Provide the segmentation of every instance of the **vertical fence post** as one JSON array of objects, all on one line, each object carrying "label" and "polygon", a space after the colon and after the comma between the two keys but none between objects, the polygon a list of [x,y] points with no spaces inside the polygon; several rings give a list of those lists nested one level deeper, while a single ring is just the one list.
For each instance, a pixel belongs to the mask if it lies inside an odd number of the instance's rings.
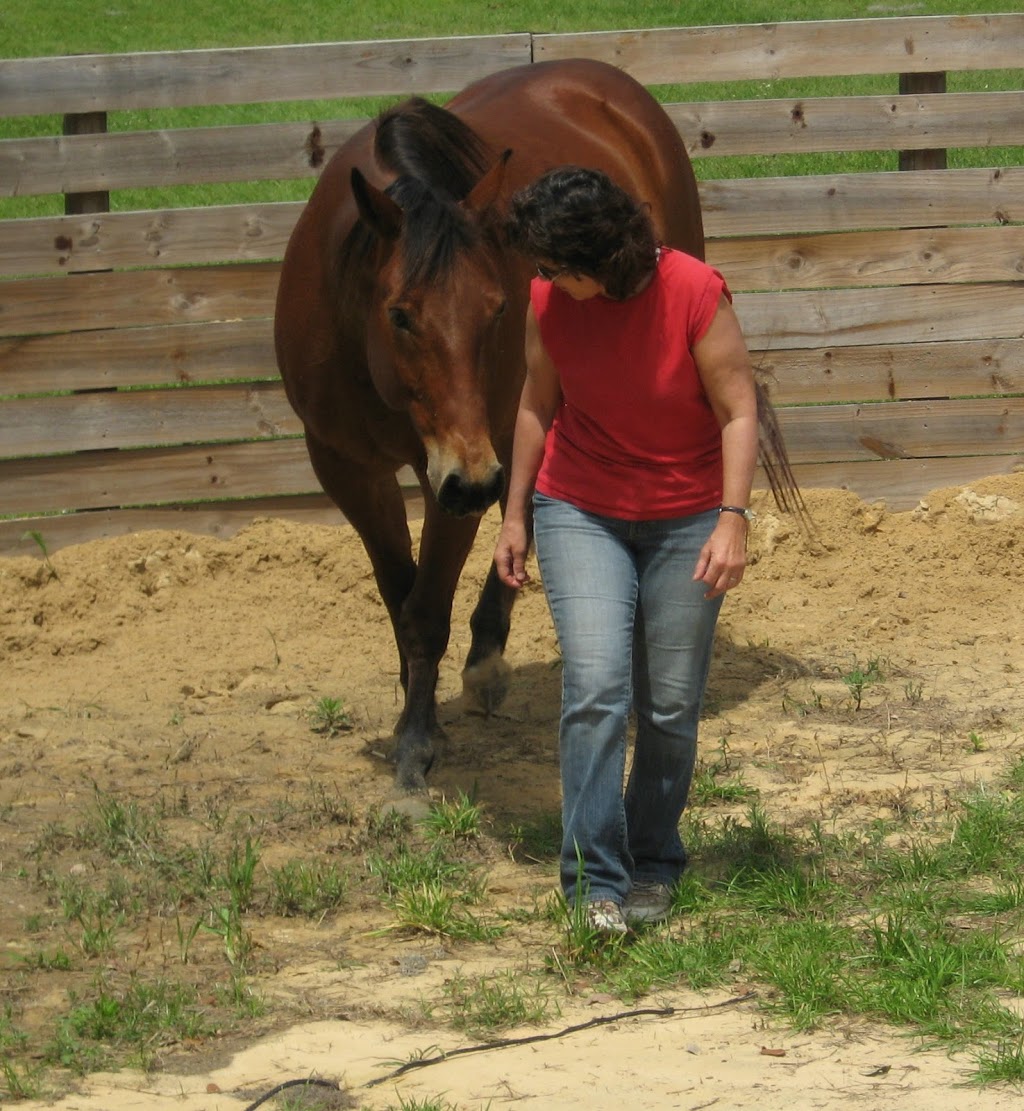
[{"label": "vertical fence post", "polygon": [[[914,150],[899,150],[898,155],[898,167],[900,171],[946,170],[947,166],[947,151],[942,148],[927,148]],[[901,95],[908,95],[942,93],[946,92],[946,72],[901,73],[899,77],[899,91]],[[930,397],[925,400],[938,401],[939,397]],[[906,396],[904,400],[916,400]]]},{"label": "vertical fence post", "polygon": [[[66,215],[78,215],[109,211],[109,191],[95,191],[92,192],[64,194],[64,209]],[[63,134],[67,136],[103,133],[107,131],[107,112],[98,111],[86,113],[65,114],[63,120]]]},{"label": "vertical fence post", "polygon": [[[90,191],[92,192],[64,193],[64,207],[65,215],[84,215],[110,212],[110,191]],[[68,136],[106,133],[107,129],[107,113],[102,111],[86,113],[65,114],[63,118],[63,135]],[[73,390],[75,394],[92,394],[116,392],[116,387],[99,387],[83,390]]]},{"label": "vertical fence post", "polygon": [[[925,72],[923,73],[904,73],[899,75],[899,94],[910,95],[946,92],[946,72]],[[934,170],[947,168],[947,153],[944,148],[909,150],[899,150],[899,170]]]}]

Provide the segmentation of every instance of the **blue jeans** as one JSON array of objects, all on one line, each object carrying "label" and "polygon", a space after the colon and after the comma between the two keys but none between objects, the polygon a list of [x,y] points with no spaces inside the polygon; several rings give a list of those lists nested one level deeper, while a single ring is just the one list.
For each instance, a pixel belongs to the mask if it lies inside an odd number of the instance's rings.
[{"label": "blue jeans", "polygon": [[[622,905],[635,882],[675,883],[688,860],[678,830],[695,766],[698,725],[722,597],[707,601],[705,583],[691,580],[700,551],[717,522],[717,510],[675,519],[634,522],[599,516],[538,493],[534,497],[535,540],[540,569],[564,664],[559,739],[562,793],[561,883],[568,901],[610,899]],[[623,791],[630,708],[636,715],[636,733],[630,777]],[[587,890],[577,893],[578,854]]]}]

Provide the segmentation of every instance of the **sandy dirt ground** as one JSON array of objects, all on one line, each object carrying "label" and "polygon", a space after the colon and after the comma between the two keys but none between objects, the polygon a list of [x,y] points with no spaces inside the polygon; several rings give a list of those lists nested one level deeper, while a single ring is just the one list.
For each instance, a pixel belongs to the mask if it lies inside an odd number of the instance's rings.
[{"label": "sandy dirt ground", "polygon": [[[99,796],[132,799],[210,837],[244,816],[259,831],[263,865],[321,852],[356,874],[365,859],[367,816],[385,812],[393,797],[386,744],[399,707],[397,666],[390,629],[361,547],[351,530],[261,519],[228,540],[154,531],[0,561],[0,924],[3,1013],[23,1029],[41,1028],[96,977],[175,965],[182,944],[171,906],[119,939],[113,952],[96,961],[76,954],[66,969],[32,969],[25,958],[64,939],[60,917],[39,875],[98,877],[101,861],[73,832]],[[94,1074],[15,1106],[80,1111],[225,1111],[247,1107],[278,1083],[312,1074],[340,1082],[347,1095],[326,1106],[385,1109],[440,1095],[457,1108],[747,1108],[996,1109],[1020,1106],[1020,1091],[964,1088],[965,1061],[919,1047],[900,1032],[844,1019],[801,1034],[770,1018],[740,974],[729,988],[700,996],[685,989],[659,992],[631,1006],[595,991],[565,997],[541,1027],[516,1028],[510,1036],[561,1035],[458,1055],[479,1041],[423,1014],[453,976],[541,966],[553,937],[528,913],[496,942],[456,943],[394,931],[387,907],[361,893],[353,905],[314,921],[253,913],[249,924],[257,952],[254,980],[270,1005],[263,1016],[161,1052],[156,1070]],[[963,787],[996,779],[1024,747],[1024,473],[932,493],[915,510],[894,514],[840,490],[807,493],[819,537],[812,543],[761,496],[746,580],[724,607],[703,730],[702,759],[728,761],[729,773],[757,790],[769,818],[795,828],[855,829],[882,817],[935,815]],[[533,909],[555,889],[555,865],[510,853],[510,829],[557,812],[557,650],[540,586],[534,581],[517,606],[507,657],[515,673],[501,712],[485,717],[464,704],[460,674],[473,595],[483,581],[498,523],[490,515],[462,581],[438,698],[446,738],[430,780],[434,798],[472,795],[483,808],[489,834],[476,850],[488,877],[488,906],[497,914]],[[308,709],[323,695],[343,700],[352,728],[335,736],[311,731]],[[204,931],[190,954],[190,974],[213,982],[226,976],[224,956]],[[851,709],[843,673],[877,660],[885,681],[865,688],[861,709]],[[447,1059],[395,1075],[399,1063],[443,1053]],[[671,926],[685,945],[685,921]]]}]

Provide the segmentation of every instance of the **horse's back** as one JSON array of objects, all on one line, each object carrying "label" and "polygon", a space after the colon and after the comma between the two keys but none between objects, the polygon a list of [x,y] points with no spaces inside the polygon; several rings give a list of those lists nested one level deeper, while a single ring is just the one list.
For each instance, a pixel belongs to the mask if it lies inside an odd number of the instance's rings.
[{"label": "horse's back", "polygon": [[521,187],[553,166],[571,163],[602,169],[631,193],[651,205],[654,220],[663,241],[702,257],[703,235],[696,184],[684,143],[669,117],[644,86],[623,71],[609,64],[587,59],[570,59],[516,67],[481,79],[456,96],[448,106],[497,150],[512,149],[508,171],[507,191]]}]

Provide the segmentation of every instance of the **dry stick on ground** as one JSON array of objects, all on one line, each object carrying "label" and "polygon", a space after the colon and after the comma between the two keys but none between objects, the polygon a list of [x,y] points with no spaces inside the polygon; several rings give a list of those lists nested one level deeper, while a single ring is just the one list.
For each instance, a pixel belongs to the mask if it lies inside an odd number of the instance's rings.
[{"label": "dry stick on ground", "polygon": [[757,992],[752,990],[719,1003],[683,1008],[654,1008],[633,1010],[595,1018],[553,1033],[497,1040],[493,1042],[458,1048],[431,1058],[422,1058],[407,1062],[389,1074],[366,1083],[363,1087],[373,1087],[393,1079],[411,1070],[437,1064],[456,1056],[536,1043],[556,1039],[599,1026],[635,1017],[671,1017],[689,1012],[700,1013],[723,1009],[756,998]]}]

